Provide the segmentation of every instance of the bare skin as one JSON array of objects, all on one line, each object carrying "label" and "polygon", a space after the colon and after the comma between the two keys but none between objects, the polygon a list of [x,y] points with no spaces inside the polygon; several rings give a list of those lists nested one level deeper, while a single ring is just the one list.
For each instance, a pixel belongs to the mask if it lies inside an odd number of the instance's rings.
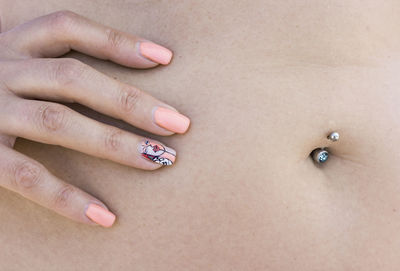
[{"label": "bare skin", "polygon": [[[0,244],[0,264],[6,270],[302,270],[397,270],[400,265],[399,252],[400,158],[396,149],[400,133],[399,126],[400,83],[399,79],[400,20],[399,5],[394,1],[381,6],[375,1],[352,1],[308,2],[306,6],[302,1],[238,1],[234,6],[221,1],[186,1],[182,4],[165,2],[91,1],[16,1],[0,0],[3,31],[28,20],[61,9],[68,9],[121,30],[148,38],[173,50],[175,55],[170,66],[152,70],[137,71],[75,53],[70,55],[119,80],[136,86],[174,107],[191,118],[192,126],[187,134],[156,138],[177,150],[179,155],[175,166],[148,172],[59,147],[17,139],[15,149],[43,163],[53,174],[99,198],[118,216],[113,228],[92,227],[71,221],[4,189],[0,190]],[[149,134],[80,106],[72,105],[73,109],[98,120],[143,135]],[[316,167],[308,154],[317,147],[328,147],[332,155],[324,167]],[[334,130],[342,134],[339,142],[329,142],[325,135]]]}]

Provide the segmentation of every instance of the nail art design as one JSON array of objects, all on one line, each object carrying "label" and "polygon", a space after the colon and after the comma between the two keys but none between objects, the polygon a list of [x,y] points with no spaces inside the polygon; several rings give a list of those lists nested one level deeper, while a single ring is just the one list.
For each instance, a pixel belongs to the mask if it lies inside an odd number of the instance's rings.
[{"label": "nail art design", "polygon": [[174,163],[176,156],[176,152],[172,149],[161,144],[147,139],[146,139],[141,143],[139,151],[143,157],[148,159],[156,163],[164,165],[171,165]]}]

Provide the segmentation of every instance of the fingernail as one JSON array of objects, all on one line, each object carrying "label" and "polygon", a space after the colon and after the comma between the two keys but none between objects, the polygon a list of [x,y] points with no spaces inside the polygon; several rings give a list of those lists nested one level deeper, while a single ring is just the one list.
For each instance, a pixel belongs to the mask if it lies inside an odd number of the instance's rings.
[{"label": "fingernail", "polygon": [[170,131],[177,133],[181,133],[181,134],[186,132],[190,124],[190,119],[183,115],[175,111],[165,108],[161,107],[159,107],[154,110],[154,120],[156,124]]},{"label": "fingernail", "polygon": [[88,217],[93,221],[98,224],[104,227],[111,227],[115,221],[116,217],[114,214],[100,206],[96,204],[90,204],[87,209],[86,212],[87,217]]},{"label": "fingernail", "polygon": [[171,148],[165,146],[158,142],[153,141],[148,139],[145,139],[139,144],[138,149],[142,157],[159,164],[169,166],[173,164],[176,158],[176,151]]},{"label": "fingernail", "polygon": [[149,59],[154,62],[165,65],[169,64],[172,58],[172,52],[168,49],[159,45],[155,44],[151,42],[141,42],[140,45],[140,53],[145,57]]}]

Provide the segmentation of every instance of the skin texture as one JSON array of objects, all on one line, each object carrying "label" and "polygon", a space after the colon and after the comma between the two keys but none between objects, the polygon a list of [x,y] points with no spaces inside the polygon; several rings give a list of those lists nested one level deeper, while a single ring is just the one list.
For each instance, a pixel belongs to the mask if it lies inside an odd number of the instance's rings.
[{"label": "skin texture", "polygon": [[[3,140],[14,141],[16,136],[47,144],[58,145],[129,166],[149,170],[158,168],[162,165],[172,165],[176,152],[158,143],[153,144],[155,150],[146,150],[147,160],[143,159],[144,152],[138,150],[144,138],[84,116],[67,107],[54,102],[39,101],[34,99],[45,99],[79,103],[99,112],[115,117],[141,129],[161,135],[172,135],[177,127],[182,134],[189,128],[190,120],[139,89],[109,77],[73,58],[53,58],[64,55],[72,49],[102,59],[107,59],[131,68],[146,68],[158,66],[158,61],[168,65],[172,57],[172,51],[157,45],[144,42],[141,38],[103,26],[69,11],[60,11],[32,20],[0,34],[0,134]],[[13,150],[9,144],[0,144],[0,186],[20,194],[75,221],[88,224],[95,222],[101,225],[111,226],[116,218],[100,201],[69,184],[62,181],[47,171],[43,165]],[[90,211],[93,204],[99,208],[95,215]],[[141,55],[159,59],[154,63]],[[164,150],[172,155],[164,158]]]},{"label": "skin texture", "polygon": [[[8,29],[29,19],[61,9],[68,9],[121,30],[147,38],[174,50],[174,59],[169,66],[154,70],[136,71],[75,53],[69,54],[117,79],[137,86],[173,106],[192,119],[192,126],[187,134],[163,138],[163,142],[175,149],[179,155],[174,166],[151,172],[132,168],[59,147],[18,139],[15,146],[17,150],[43,163],[53,174],[101,199],[119,217],[112,228],[91,227],[70,221],[7,190],[0,190],[0,244],[0,264],[7,270],[312,270],[399,270],[399,260],[400,157],[397,151],[400,113],[399,72],[400,27],[399,4],[391,0],[382,5],[375,1],[250,1],[237,1],[234,6],[224,1],[186,1],[182,2],[140,1],[1,1],[2,28]],[[81,106],[72,104],[72,108],[93,118],[139,134],[148,135],[124,123],[101,115]],[[316,147],[328,147],[332,156],[323,167],[316,167],[308,155]],[[333,143],[325,138],[332,130],[340,133],[340,141]]]}]

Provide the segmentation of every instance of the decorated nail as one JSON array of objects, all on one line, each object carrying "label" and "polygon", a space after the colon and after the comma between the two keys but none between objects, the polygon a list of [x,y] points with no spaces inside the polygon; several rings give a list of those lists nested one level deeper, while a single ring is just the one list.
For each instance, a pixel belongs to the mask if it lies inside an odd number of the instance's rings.
[{"label": "decorated nail", "polygon": [[173,164],[176,158],[176,151],[170,148],[165,146],[158,142],[153,141],[148,139],[144,139],[139,146],[139,151],[143,157],[156,163],[169,166]]}]

